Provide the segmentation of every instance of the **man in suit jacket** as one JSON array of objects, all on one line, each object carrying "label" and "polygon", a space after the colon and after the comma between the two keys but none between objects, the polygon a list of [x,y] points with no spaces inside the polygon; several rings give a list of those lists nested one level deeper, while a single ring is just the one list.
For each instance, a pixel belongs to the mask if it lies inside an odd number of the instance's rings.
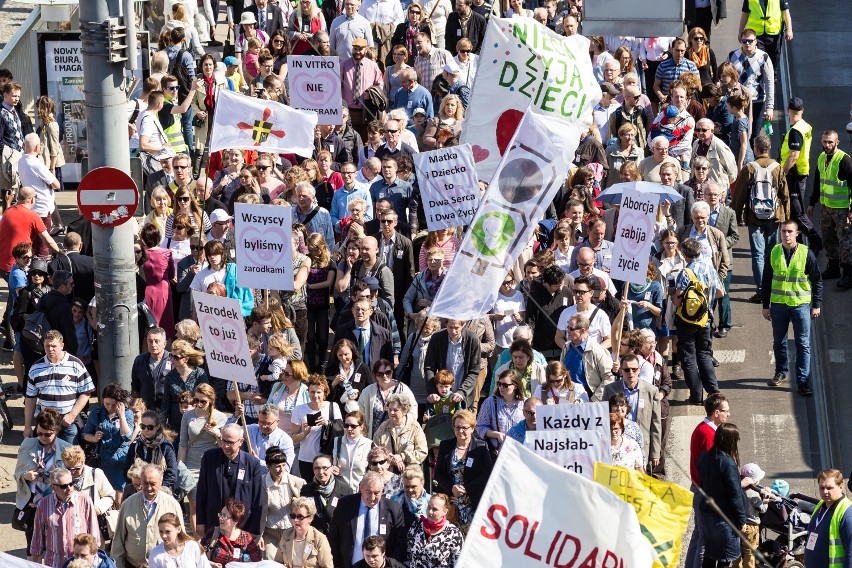
[{"label": "man in suit jacket", "polygon": [[710,167],[708,175],[711,180],[725,187],[729,187],[736,179],[738,174],[737,159],[729,147],[719,138],[713,135],[714,122],[706,117],[696,122],[695,133],[695,141],[692,147],[692,154],[693,158],[697,156],[705,157],[710,163]]},{"label": "man in suit jacket", "polygon": [[640,362],[637,356],[631,353],[621,357],[620,369],[623,378],[608,385],[604,390],[604,400],[609,400],[614,394],[622,392],[628,400],[628,417],[637,422],[643,434],[644,454],[653,468],[658,465],[661,453],[661,416],[660,412],[659,391],[653,384],[639,380],[639,372]]},{"label": "man in suit jacket", "polygon": [[[361,358],[366,365],[370,366],[380,359],[394,360],[391,334],[389,330],[372,322],[370,318],[374,309],[370,300],[362,298],[352,302],[352,312],[353,320],[340,325],[335,332],[336,339],[349,339],[362,351]],[[362,334],[366,335],[362,340]]]},{"label": "man in suit jacket", "polygon": [[[317,511],[311,525],[328,537],[335,511],[342,497],[353,494],[348,484],[338,480],[332,473],[332,462],[328,455],[317,455],[312,462],[313,472],[313,482],[305,485],[302,490],[301,497],[313,498]],[[309,478],[309,472],[299,472]]]},{"label": "man in suit jacket", "polygon": [[[710,181],[705,188],[704,197],[710,207],[709,226],[717,229],[724,235],[729,254],[732,258],[733,245],[738,242],[740,237],[738,232],[735,211],[729,206],[724,203],[726,190],[718,184]],[[718,324],[715,333],[715,337],[722,338],[727,336],[732,326],[732,314],[729,295],[732,276],[733,263],[732,259],[729,268],[723,281],[726,294],[716,302],[719,310]]]},{"label": "man in suit jacket", "polygon": [[402,510],[400,506],[383,496],[384,483],[379,473],[370,471],[360,481],[360,493],[346,496],[340,498],[330,527],[329,540],[334,560],[334,566],[338,568],[350,568],[364,557],[362,547],[364,539],[370,536],[377,536],[385,540],[386,555],[401,562],[405,560],[406,537]]},{"label": "man in suit jacket", "polygon": [[[271,37],[272,33],[278,30],[287,30],[287,18],[284,14],[279,6],[271,3],[267,0],[255,0],[254,5],[245,11],[252,11],[256,17],[258,23],[257,29],[265,32],[267,36]],[[289,6],[289,2],[284,4]]]},{"label": "man in suit jacket", "polygon": [[393,275],[394,287],[394,314],[400,334],[404,334],[406,321],[403,300],[405,295],[414,279],[415,269],[412,241],[396,231],[399,216],[392,208],[387,212],[382,214],[379,219],[381,226],[381,232],[378,238],[378,255],[390,269]]},{"label": "man in suit jacket", "polygon": [[[453,391],[453,402],[465,402],[467,408],[473,408],[475,386],[481,367],[481,352],[479,340],[471,330],[466,328],[464,320],[457,320],[449,319],[446,324],[446,328],[433,334],[430,340],[425,358],[424,370],[428,395],[437,394],[437,387],[434,382],[434,378],[438,371],[446,368],[455,374],[455,383]],[[458,361],[459,354],[462,360]]]},{"label": "man in suit jacket", "polygon": [[255,535],[262,534],[261,519],[263,504],[263,470],[259,460],[247,452],[240,449],[244,439],[244,430],[235,423],[224,427],[221,432],[221,448],[213,448],[203,454],[200,469],[197,490],[197,534],[204,534],[207,528],[218,526],[218,516],[229,496],[246,505],[248,513],[242,524],[241,528]]},{"label": "man in suit jacket", "polygon": [[[382,227],[381,218],[387,212],[393,210],[393,206],[390,200],[383,198],[379,198],[374,204],[374,217],[365,223],[365,234],[379,239],[382,233]],[[397,215],[397,221],[394,230],[396,234],[411,234],[411,227],[407,222],[399,220]],[[402,291],[404,296],[405,290]],[[375,177],[372,181],[375,181]]]},{"label": "man in suit jacket", "polygon": [[87,306],[95,294],[94,280],[95,274],[94,258],[81,254],[83,245],[81,236],[74,232],[68,232],[63,240],[63,245],[66,251],[65,255],[57,255],[48,266],[48,272],[51,276],[58,270],[65,270],[73,274],[74,284],[71,298],[81,298]]}]

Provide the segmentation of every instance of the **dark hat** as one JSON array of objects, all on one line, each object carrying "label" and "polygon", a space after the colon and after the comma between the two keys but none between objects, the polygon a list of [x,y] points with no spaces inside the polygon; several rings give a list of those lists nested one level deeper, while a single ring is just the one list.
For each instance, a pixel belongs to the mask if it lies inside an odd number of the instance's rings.
[{"label": "dark hat", "polygon": [[620,94],[620,91],[610,82],[604,82],[599,85],[603,93],[607,93],[612,96],[616,96]]},{"label": "dark hat", "polygon": [[792,97],[789,101],[787,108],[794,111],[804,111],[804,104],[802,99],[798,97]]},{"label": "dark hat", "polygon": [[283,463],[287,464],[287,459],[285,454],[276,446],[268,447],[265,454],[265,461],[267,465],[274,465]]},{"label": "dark hat", "polygon": [[70,272],[63,270],[58,270],[54,272],[51,280],[53,287],[56,288],[66,282],[72,278],[72,274]]},{"label": "dark hat", "polygon": [[592,280],[591,284],[590,289],[594,291],[602,291],[608,289],[605,281],[602,277],[591,275],[591,280]]},{"label": "dark hat", "polygon": [[377,278],[370,276],[365,277],[361,281],[369,288],[370,292],[380,290],[380,284]]},{"label": "dark hat", "polygon": [[28,270],[27,274],[31,275],[35,273],[40,273],[44,276],[48,276],[48,269],[46,261],[39,259],[34,259],[31,263],[30,267]]}]

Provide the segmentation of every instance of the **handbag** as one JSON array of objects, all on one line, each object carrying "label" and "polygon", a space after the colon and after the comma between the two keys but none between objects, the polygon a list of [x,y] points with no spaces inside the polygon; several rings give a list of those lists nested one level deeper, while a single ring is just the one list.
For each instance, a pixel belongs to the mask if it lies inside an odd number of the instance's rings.
[{"label": "handbag", "polygon": [[223,59],[230,56],[235,56],[235,47],[232,32],[229,28],[228,34],[227,33],[223,48]]},{"label": "handbag", "polygon": [[334,414],[339,413],[338,408],[336,403],[330,403],[332,406],[328,423],[322,427],[320,439],[320,452],[327,455],[333,455],[334,445],[337,438],[341,438],[344,434],[343,421],[341,418],[335,418]]},{"label": "handbag", "polygon": [[30,500],[23,508],[14,507],[12,522],[12,528],[21,531],[26,531],[33,526],[36,509],[32,502],[32,496]]},{"label": "handbag", "polygon": [[[101,440],[96,443],[87,442],[81,435],[80,440],[80,444],[84,451],[85,457],[85,465],[95,468],[99,467],[100,456]],[[101,421],[101,407],[98,407],[97,411],[98,425]],[[82,432],[85,422],[81,425],[78,424],[79,431]],[[82,412],[78,417],[79,419],[82,415]]]}]

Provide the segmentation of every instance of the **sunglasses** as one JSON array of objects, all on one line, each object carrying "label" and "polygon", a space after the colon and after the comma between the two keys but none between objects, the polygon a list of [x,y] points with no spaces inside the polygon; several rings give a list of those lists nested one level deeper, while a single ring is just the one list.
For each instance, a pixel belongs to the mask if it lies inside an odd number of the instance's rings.
[{"label": "sunglasses", "polygon": [[501,388],[508,388],[515,385],[512,383],[498,383],[498,387]]},{"label": "sunglasses", "polygon": [[383,132],[386,134],[395,134],[399,132],[399,130],[384,130]]},{"label": "sunglasses", "polygon": [[507,280],[502,283],[502,285],[506,286],[510,286],[514,284],[514,281],[512,280]]},{"label": "sunglasses", "polygon": [[703,128],[695,128],[694,131],[697,132],[707,132],[711,129]]},{"label": "sunglasses", "polygon": [[370,462],[370,465],[375,467],[386,464],[388,460],[386,459],[382,459],[384,460],[374,461]]},{"label": "sunglasses", "polygon": [[587,293],[591,292],[591,290],[574,290],[573,293],[576,296],[581,296],[586,294]]},{"label": "sunglasses", "polygon": [[199,245],[190,245],[190,250],[193,251],[199,251],[203,249],[203,246]]},{"label": "sunglasses", "polygon": [[345,423],[344,426],[345,429],[349,430],[358,428],[361,425],[357,424]]},{"label": "sunglasses", "polygon": [[623,372],[632,374],[633,373],[637,373],[639,372],[639,368],[628,367],[624,367],[622,368]]},{"label": "sunglasses", "polygon": [[355,175],[356,173],[356,171],[341,171],[340,173],[343,175]]},{"label": "sunglasses", "polygon": [[743,44],[749,45],[755,43],[756,39],[742,39],[739,41]]},{"label": "sunglasses", "polygon": [[62,484],[57,484],[59,483],[52,484],[53,487],[61,489],[66,490],[73,486],[73,482],[68,482],[70,483]]},{"label": "sunglasses", "polygon": [[192,166],[186,165],[181,166],[177,165],[174,165],[173,168],[177,170],[181,170],[190,169],[191,167]]},{"label": "sunglasses", "polygon": [[193,398],[192,401],[193,405],[205,405],[209,404],[210,401],[206,399]]},{"label": "sunglasses", "polygon": [[176,91],[180,88],[176,85],[174,86],[169,86],[165,87],[166,90],[175,91]]},{"label": "sunglasses", "polygon": [[301,521],[309,518],[311,517],[299,514],[291,513],[289,515],[290,519],[297,521]]},{"label": "sunglasses", "polygon": [[156,425],[152,425],[140,424],[140,429],[144,430],[153,431],[157,430],[159,427]]},{"label": "sunglasses", "polygon": [[192,199],[189,197],[185,197],[187,196],[178,198],[178,202],[188,202]]},{"label": "sunglasses", "polygon": [[37,432],[37,437],[50,437],[56,434],[56,432]]},{"label": "sunglasses", "polygon": [[469,54],[473,50],[467,49],[463,49],[461,50],[457,50],[461,53]]},{"label": "sunglasses", "polygon": [[392,371],[390,370],[386,371],[378,371],[376,374],[377,377],[388,377],[392,375]]},{"label": "sunglasses", "polygon": [[705,42],[706,40],[706,38],[699,36],[697,36],[693,38],[693,41],[700,42]]},{"label": "sunglasses", "polygon": [[392,219],[384,219],[379,222],[382,224],[384,224],[389,225],[394,223],[396,221]]},{"label": "sunglasses", "polygon": [[271,168],[271,166],[256,166],[256,169],[259,171],[265,171]]}]

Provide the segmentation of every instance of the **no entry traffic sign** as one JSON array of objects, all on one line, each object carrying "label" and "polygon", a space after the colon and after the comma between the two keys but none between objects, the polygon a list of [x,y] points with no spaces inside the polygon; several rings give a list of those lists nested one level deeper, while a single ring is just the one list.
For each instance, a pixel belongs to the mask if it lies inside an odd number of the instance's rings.
[{"label": "no entry traffic sign", "polygon": [[82,215],[92,223],[104,227],[114,227],[122,224],[130,220],[136,210],[139,200],[139,192],[135,183],[129,175],[118,169],[110,167],[101,167],[90,171],[82,179],[79,184],[77,196],[78,207]]}]

